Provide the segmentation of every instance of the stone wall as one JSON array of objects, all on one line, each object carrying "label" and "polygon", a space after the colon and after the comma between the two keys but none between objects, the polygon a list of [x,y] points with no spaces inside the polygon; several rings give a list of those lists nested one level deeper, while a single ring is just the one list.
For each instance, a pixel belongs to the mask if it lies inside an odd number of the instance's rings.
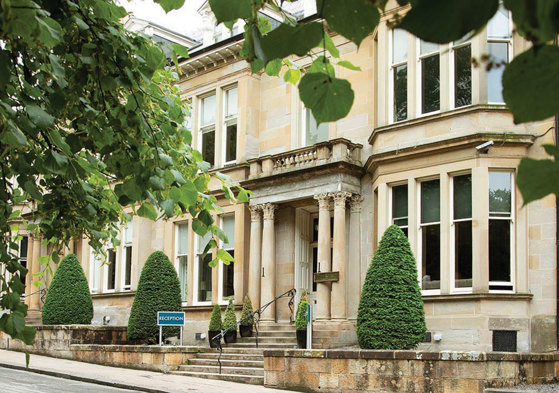
[{"label": "stone wall", "polygon": [[317,392],[347,393],[366,392],[396,392],[417,393],[421,392],[442,393],[482,393],[485,388],[510,386],[521,383],[542,383],[556,381],[559,370],[559,354],[528,354],[506,353],[461,352],[378,351],[357,349],[353,350],[264,350],[265,386],[278,388]]}]

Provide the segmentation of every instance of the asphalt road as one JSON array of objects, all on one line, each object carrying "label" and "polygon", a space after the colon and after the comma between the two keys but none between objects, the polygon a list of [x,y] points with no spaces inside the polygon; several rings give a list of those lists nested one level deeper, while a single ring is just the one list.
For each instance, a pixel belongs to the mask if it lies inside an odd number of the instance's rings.
[{"label": "asphalt road", "polygon": [[110,387],[49,376],[36,373],[23,371],[0,367],[0,392],[11,393],[74,393],[78,392],[89,393],[137,393],[137,391],[114,388]]}]

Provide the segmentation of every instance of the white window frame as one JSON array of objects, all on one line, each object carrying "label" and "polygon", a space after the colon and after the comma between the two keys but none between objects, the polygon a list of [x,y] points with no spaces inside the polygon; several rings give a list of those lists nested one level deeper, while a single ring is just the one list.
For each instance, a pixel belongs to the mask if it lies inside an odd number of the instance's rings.
[{"label": "white window frame", "polygon": [[[421,39],[417,37],[416,42],[416,64],[417,62],[416,70],[417,68],[416,75],[416,117],[421,117],[428,116],[434,114],[440,113],[442,104],[441,85],[441,53],[442,45],[438,44],[439,47],[437,51],[430,52],[426,54],[421,55]],[[439,109],[434,111],[423,113],[422,110],[422,60],[432,56],[436,53],[439,57]]]},{"label": "white window frame", "polygon": [[[216,127],[218,116],[217,111],[218,107],[217,98],[217,92],[215,89],[199,96],[197,101],[199,103],[198,120],[199,131],[198,132],[199,140],[197,144],[200,152],[203,156],[203,135],[206,133],[214,132],[214,162],[210,164],[213,169],[217,166],[217,161],[216,163],[218,157],[216,149],[216,131],[217,133]],[[203,125],[204,103],[204,99],[215,95],[215,105],[214,122],[209,124]]]},{"label": "white window frame", "polygon": [[[238,111],[239,107],[238,102],[238,85],[234,85],[223,88],[223,116],[222,149],[222,162],[226,165],[235,164],[237,160],[238,151],[235,152],[235,159],[233,160],[227,161],[227,127],[231,125],[237,125],[237,133],[236,137],[237,141],[237,151],[238,149],[238,119],[239,115]],[[237,114],[228,116],[227,114],[228,110],[228,100],[227,100],[229,91],[237,88]]]},{"label": "white window frame", "polygon": [[[422,289],[423,276],[422,275],[423,253],[422,255],[423,231],[424,226],[439,225],[440,234],[442,229],[441,226],[440,214],[443,207],[440,203],[441,192],[442,190],[440,187],[439,202],[440,209],[438,222],[431,222],[423,224],[421,222],[422,217],[421,214],[421,193],[424,182],[435,180],[439,180],[439,188],[441,185],[441,179],[439,175],[431,177],[418,179],[416,206],[417,212],[416,216],[418,221],[417,239],[418,259],[417,257],[418,279],[422,295],[437,295],[441,294],[441,290],[443,277],[442,273],[440,279],[439,289],[428,289],[426,290]],[[439,249],[440,257],[440,274],[442,271],[443,256]],[[441,246],[442,242],[440,242]]]},{"label": "white window frame", "polygon": [[[106,260],[103,266],[104,271],[103,272],[103,293],[113,293],[117,292],[117,282],[118,284],[117,275],[117,270],[119,263],[119,247],[114,246],[110,243],[105,247],[106,256]],[[115,253],[114,270],[115,268],[115,283],[113,289],[108,289],[108,284],[109,274],[108,276],[109,268],[109,250],[114,249]]]},{"label": "white window frame", "polygon": [[[489,281],[489,288],[493,285],[511,286],[511,290],[505,289],[489,289],[489,293],[514,293],[516,290],[516,263],[515,234],[516,236],[515,227],[515,192],[516,188],[514,180],[515,180],[514,171],[501,168],[489,168],[488,173],[495,172],[509,173],[511,184],[511,210],[510,217],[491,217],[491,212],[487,211],[488,223],[489,225],[489,220],[510,220],[510,226],[510,282],[498,281]],[[489,251],[489,229],[487,238],[488,246],[488,253]]]},{"label": "white window frame", "polygon": [[[489,37],[489,33],[488,29],[486,34],[487,44],[487,50],[490,43],[507,43],[507,64],[513,60],[513,30],[514,32],[513,24],[512,15],[510,11],[508,11],[508,25],[509,36],[508,38],[494,37]],[[501,105],[505,105],[504,98],[502,102],[489,101],[489,84],[487,84],[487,94],[488,104]],[[501,0],[499,3],[499,7],[503,7]],[[487,72],[487,83],[489,78],[489,74]]]},{"label": "white window frame", "polygon": [[474,199],[472,193],[472,216],[468,219],[454,219],[454,180],[456,176],[471,175],[472,184],[474,180],[471,171],[466,172],[453,173],[450,177],[449,208],[450,209],[449,216],[450,217],[449,224],[450,228],[449,229],[449,251],[450,259],[449,257],[450,289],[450,293],[472,293],[473,287],[473,272],[475,260],[475,256],[472,248],[472,287],[457,288],[455,282],[455,238],[455,223],[468,221],[472,222],[472,240],[474,228],[473,225],[473,209]]},{"label": "white window frame", "polygon": [[90,248],[89,281],[90,290],[92,294],[100,293],[103,286],[101,284],[101,270],[104,265],[104,260],[102,254],[97,254],[91,246]]},{"label": "white window frame", "polygon": [[[120,247],[119,247],[121,255],[120,259],[121,261],[121,291],[130,291],[132,282],[132,274],[130,274],[130,283],[128,284],[125,283],[126,279],[126,258],[127,248],[131,248],[130,249],[131,260],[130,273],[132,273],[132,267],[134,263],[132,256],[133,248],[133,236],[134,231],[133,226],[133,222],[129,221],[121,230],[121,235],[122,241]],[[131,237],[130,241],[127,241],[126,236],[126,231],[130,225]]]},{"label": "white window frame", "polygon": [[[180,257],[186,257],[186,268],[188,272],[189,259],[189,243],[187,246],[187,253],[179,253],[179,225],[186,225],[188,229],[188,239],[190,239],[190,229],[188,221],[184,221],[180,222],[174,222],[175,240],[174,255],[175,267],[179,280],[180,284]],[[188,273],[187,274],[187,279],[185,284],[186,288],[185,300],[183,301],[181,300],[184,306],[188,303]],[[183,295],[181,292],[181,298],[182,299]]]},{"label": "white window frame", "polygon": [[400,229],[405,228],[408,230],[408,238],[409,236],[410,227],[409,214],[409,207],[408,209],[408,217],[407,215],[408,224],[405,226],[400,226],[394,223],[394,219],[402,219],[405,217],[393,217],[393,188],[400,186],[408,186],[407,195],[407,201],[409,206],[409,191],[410,187],[407,181],[403,181],[395,183],[389,185],[389,196],[388,203],[389,221],[389,225],[397,225]]},{"label": "white window frame", "polygon": [[[307,132],[307,126],[306,119],[307,111],[310,112],[310,116],[313,116],[311,109],[305,107],[303,103],[301,103],[301,114],[300,118],[301,124],[300,146],[301,148],[313,146],[315,144],[307,144],[306,138]],[[330,140],[330,124],[325,122],[327,128],[328,138],[325,142],[317,142],[322,143],[326,142]]]},{"label": "white window frame", "polygon": [[470,93],[471,97],[470,96],[471,101],[469,105],[464,105],[456,108],[455,101],[455,97],[456,93],[455,88],[455,51],[464,47],[470,46],[470,53],[472,50],[472,39],[471,37],[467,40],[456,44],[453,42],[449,44],[449,59],[450,63],[449,68],[450,72],[449,73],[449,109],[466,108],[473,105],[473,64],[470,64],[471,89]]},{"label": "white window frame", "polygon": [[[198,301],[198,293],[199,271],[199,266],[200,262],[199,260],[202,254],[198,252],[198,246],[201,236],[195,234],[194,239],[194,254],[193,277],[193,305],[200,305],[198,306],[207,305],[211,305],[213,301]],[[214,289],[212,284],[212,293]]]},{"label": "white window frame", "polygon": [[[224,273],[225,271],[224,264],[220,259],[218,267],[218,303],[222,305],[228,305],[228,300],[223,298],[223,293]],[[223,218],[228,217],[233,217],[235,223],[236,218],[234,214],[225,214],[220,217],[220,228],[224,231],[223,224]],[[226,251],[235,250],[234,246],[227,248],[223,248],[223,241],[220,240],[220,247]]]},{"label": "white window frame", "polygon": [[[396,29],[391,29],[389,35],[389,78],[388,82],[389,96],[389,103],[388,114],[389,124],[392,124],[402,122],[409,120],[410,116],[409,110],[409,106],[407,106],[407,114],[406,119],[399,120],[395,120],[394,106],[395,104],[394,83],[395,69],[400,66],[405,65],[407,66],[407,80],[409,80],[409,54],[408,52],[406,60],[398,63],[394,63],[393,53],[394,39],[394,30]],[[409,33],[406,32],[407,39],[406,44],[409,39]],[[406,98],[406,104],[410,104],[407,96]],[[406,93],[408,90],[406,86]]]}]

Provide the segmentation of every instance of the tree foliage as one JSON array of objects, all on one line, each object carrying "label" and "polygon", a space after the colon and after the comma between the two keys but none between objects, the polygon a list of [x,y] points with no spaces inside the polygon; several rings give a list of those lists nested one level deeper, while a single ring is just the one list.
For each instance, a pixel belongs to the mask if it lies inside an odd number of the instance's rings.
[{"label": "tree foliage", "polygon": [[385,232],[368,270],[362,290],[357,319],[357,334],[360,347],[366,349],[411,349],[424,340],[426,331],[424,308],[417,276],[416,262],[405,234],[397,226],[392,225]]},{"label": "tree foliage", "polygon": [[[189,110],[180,99],[180,90],[175,84],[179,76],[168,64],[162,49],[147,37],[126,31],[119,21],[127,12],[111,0],[3,0],[0,5],[0,270],[9,273],[0,275],[0,308],[9,311],[0,317],[0,330],[31,344],[35,331],[25,326],[24,319],[28,309],[19,300],[25,288],[19,277],[25,277],[27,270],[17,261],[18,231],[33,232],[52,250],[50,257],[41,258],[41,273],[49,269],[49,258],[58,263],[61,247],[74,238],[85,236],[97,251],[110,237],[115,245],[119,221],[129,220],[129,216],[122,211],[123,206],[132,206],[134,214],[152,219],[188,212],[193,218],[193,229],[202,235],[210,231],[223,240],[225,236],[214,224],[210,212],[217,208],[215,197],[207,194],[209,164],[203,162],[201,154],[191,147],[192,134],[184,126]],[[185,1],[164,0],[160,3],[168,10]],[[173,57],[187,54],[186,48],[174,45]],[[235,199],[231,190],[223,183],[226,198]],[[22,215],[23,205],[30,206],[32,211]],[[247,194],[242,189],[238,199],[247,200]],[[213,238],[207,249],[217,246]]]},{"label": "tree foliage", "polygon": [[68,254],[60,263],[55,273],[46,296],[45,302],[42,309],[42,323],[46,325],[57,325],[90,324],[93,317],[93,306],[88,284],[83,270],[77,258],[74,254]]},{"label": "tree foliage", "polygon": [[[140,340],[149,343],[158,343],[159,329],[157,325],[157,311],[182,311],[180,285],[176,270],[166,255],[160,251],[156,251],[149,256],[142,270],[130,314],[127,330],[127,339],[132,340]],[[178,327],[164,327],[163,332],[164,337],[177,336],[180,332]]]}]

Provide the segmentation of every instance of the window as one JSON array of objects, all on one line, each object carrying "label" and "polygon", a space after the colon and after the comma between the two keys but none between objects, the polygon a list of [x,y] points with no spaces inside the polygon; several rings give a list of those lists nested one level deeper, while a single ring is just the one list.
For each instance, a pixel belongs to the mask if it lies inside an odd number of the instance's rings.
[{"label": "window", "polygon": [[397,225],[408,237],[408,187],[406,183],[405,185],[401,185],[392,187],[392,224]]},{"label": "window", "polygon": [[512,231],[513,216],[512,211],[513,202],[512,183],[512,174],[508,172],[489,171],[489,290],[504,290],[508,291],[513,290],[512,277],[513,277],[511,252],[513,239],[511,235]]},{"label": "window", "polygon": [[131,290],[131,279],[132,257],[132,249],[133,239],[132,235],[133,231],[133,225],[131,220],[126,226],[123,231],[123,247],[124,265],[123,290]]},{"label": "window", "polygon": [[105,289],[108,291],[113,291],[117,288],[115,286],[116,284],[116,263],[117,257],[116,259],[117,250],[112,245],[107,251],[108,260],[105,266]]},{"label": "window", "polygon": [[407,32],[400,29],[394,29],[392,32],[392,48],[391,73],[393,108],[393,121],[395,122],[407,119],[408,114],[407,110],[407,43],[408,39]]},{"label": "window", "polygon": [[95,253],[92,248],[90,259],[90,266],[89,268],[90,272],[89,277],[90,288],[92,293],[96,293],[100,292],[100,272],[103,265],[104,259],[102,255]]},{"label": "window", "polygon": [[195,271],[196,282],[195,280],[196,288],[196,301],[199,303],[203,303],[210,304],[212,299],[212,269],[209,265],[209,263],[212,259],[211,249],[204,257],[204,249],[212,237],[211,233],[209,231],[204,237],[196,236],[197,241],[196,250],[196,262],[195,266],[196,272]]},{"label": "window", "polygon": [[440,290],[440,206],[440,181],[437,179],[420,183],[420,213],[421,265],[421,281],[423,290]]},{"label": "window", "polygon": [[28,244],[28,238],[27,236],[23,236],[20,241],[19,244],[19,250],[18,261],[23,267],[27,268],[27,264]]},{"label": "window", "polygon": [[176,266],[178,273],[181,291],[181,299],[183,303],[187,301],[188,288],[187,287],[187,273],[188,251],[188,223],[181,223],[175,225],[176,235]]},{"label": "window", "polygon": [[453,196],[452,222],[454,241],[454,252],[452,256],[454,260],[454,288],[472,288],[472,181],[471,174],[456,176],[452,177],[453,186],[452,190]]},{"label": "window", "polygon": [[233,88],[224,91],[224,145],[224,155],[225,153],[224,161],[226,164],[235,162],[236,158],[237,142],[237,136],[238,96],[238,91],[237,86]]},{"label": "window", "polygon": [[328,123],[322,123],[318,126],[311,110],[307,108],[304,108],[304,120],[304,128],[305,132],[303,136],[304,138],[303,142],[303,146],[310,146],[317,143],[327,141],[329,140],[329,130]]},{"label": "window", "polygon": [[440,66],[439,45],[434,43],[430,43],[419,39],[419,58],[420,80],[420,103],[421,107],[420,113],[424,114],[440,110]]},{"label": "window", "polygon": [[[228,297],[234,296],[234,262],[227,265],[220,261],[220,289],[219,298],[221,302],[226,302]],[[224,250],[228,251],[231,256],[234,257],[234,233],[235,219],[234,215],[229,215],[227,216],[223,216],[221,220],[221,227],[227,237],[228,241],[227,242],[223,242],[222,247]]]},{"label": "window", "polygon": [[450,76],[453,78],[452,89],[454,97],[453,98],[453,104],[455,108],[470,105],[472,104],[472,75],[471,52],[471,42],[463,40],[453,42],[451,54],[452,64],[454,71]]},{"label": "window", "polygon": [[512,30],[511,26],[510,13],[501,5],[497,12],[489,22],[487,26],[488,44],[488,53],[493,66],[488,72],[487,76],[488,90],[488,101],[491,103],[503,103],[502,88],[502,77],[504,69],[504,63],[510,62],[509,53],[512,43]]},{"label": "window", "polygon": [[200,145],[202,156],[204,161],[208,162],[211,166],[215,166],[215,130],[216,108],[216,97],[215,94],[208,96],[201,99],[200,123],[201,139]]}]

